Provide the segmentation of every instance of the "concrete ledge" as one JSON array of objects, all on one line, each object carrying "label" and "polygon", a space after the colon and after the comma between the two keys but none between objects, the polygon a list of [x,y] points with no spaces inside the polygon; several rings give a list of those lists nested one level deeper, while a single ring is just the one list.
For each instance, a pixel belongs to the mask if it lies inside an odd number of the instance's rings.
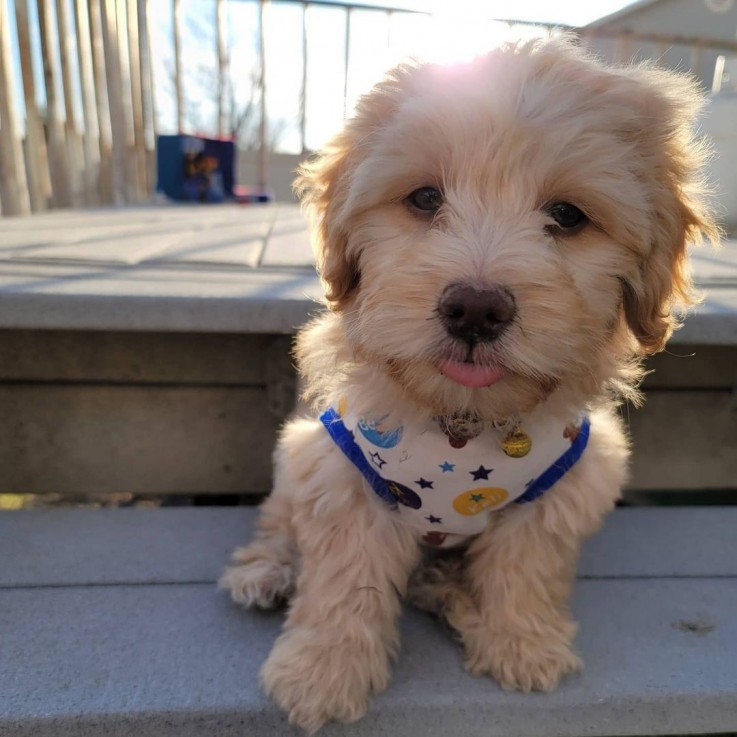
[{"label": "concrete ledge", "polygon": [[[312,267],[277,267],[252,270],[148,267],[106,269],[52,264],[18,264],[10,271],[0,266],[0,328],[27,329],[196,332],[213,333],[263,333],[292,334],[312,316],[323,309],[320,282]],[[737,341],[737,286],[709,286],[707,299],[688,317],[683,328],[674,334],[671,342],[707,345],[734,345]]]},{"label": "concrete ledge", "polygon": [[[145,737],[299,735],[259,690],[257,673],[279,629],[283,615],[246,612],[234,606],[213,584],[228,549],[245,540],[255,515],[255,509],[147,510],[17,512],[0,514],[0,732],[3,736],[134,735]],[[472,678],[463,672],[460,648],[433,619],[409,610],[402,619],[402,652],[389,690],[375,700],[366,718],[354,726],[328,726],[322,734],[354,736],[382,735],[548,737],[584,735],[713,734],[734,730],[737,678],[737,508],[618,510],[584,552],[573,605],[581,626],[577,643],[588,667],[550,695],[505,693],[489,680]]]},{"label": "concrete ledge", "polygon": [[314,269],[306,267],[250,270],[243,269],[211,270],[179,268],[173,269],[151,267],[104,269],[47,264],[14,266],[12,272],[0,268],[0,327],[18,329],[154,331],[225,333],[233,332],[291,334],[308,319],[309,314],[320,310],[321,288]]}]

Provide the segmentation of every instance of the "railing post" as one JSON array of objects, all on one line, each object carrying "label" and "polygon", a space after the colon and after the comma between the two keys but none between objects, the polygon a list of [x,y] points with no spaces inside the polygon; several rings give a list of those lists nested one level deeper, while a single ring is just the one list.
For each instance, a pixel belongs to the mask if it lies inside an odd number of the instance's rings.
[{"label": "railing post", "polygon": [[179,133],[182,133],[184,129],[184,103],[182,83],[181,56],[181,15],[180,0],[172,0],[173,33],[175,70],[175,89],[177,116],[177,128]]},{"label": "railing post", "polygon": [[266,64],[265,41],[265,22],[266,8],[268,0],[259,0],[259,27],[260,59],[260,78],[259,83],[260,91],[261,113],[259,135],[258,180],[259,189],[266,189],[268,181],[268,135],[266,93]]},{"label": "railing post", "polygon": [[392,47],[392,24],[394,16],[394,12],[390,10],[386,12],[386,26],[387,30],[386,41],[387,54],[389,58],[394,59],[391,51]]},{"label": "railing post", "polygon": [[227,69],[227,60],[224,36],[224,0],[216,0],[216,36],[218,67],[218,135],[222,138],[227,134],[226,109],[225,93],[226,89]]},{"label": "railing post", "polygon": [[126,20],[127,36],[127,46],[133,132],[133,151],[132,161],[134,168],[134,178],[133,182],[137,200],[147,196],[150,192],[149,184],[147,180],[147,171],[145,151],[142,91],[141,66],[139,51],[139,34],[140,30],[137,0],[127,0],[127,16]]},{"label": "railing post", "polygon": [[144,146],[149,194],[153,193],[156,186],[156,169],[155,154],[157,125],[150,37],[149,10],[149,0],[137,0],[138,4],[139,32],[139,53],[141,72],[141,88],[144,134]]},{"label": "railing post", "polygon": [[711,87],[711,91],[713,94],[720,93],[724,74],[724,69],[726,61],[726,57],[723,55],[719,55],[716,60],[714,74]]},{"label": "railing post", "polygon": [[41,37],[41,47],[46,95],[46,128],[48,143],[50,171],[52,186],[52,204],[57,207],[69,207],[73,202],[70,186],[71,180],[67,149],[62,125],[59,114],[59,103],[57,86],[54,72],[56,52],[53,17],[52,0],[38,0],[38,15]]},{"label": "railing post", "polygon": [[74,53],[72,47],[73,43],[72,26],[69,14],[69,6],[66,0],[56,0],[56,12],[60,51],[62,80],[64,89],[65,133],[67,152],[68,152],[71,198],[73,205],[90,204],[90,197],[84,185],[84,173],[89,165],[85,158],[73,97],[74,89],[72,77]]},{"label": "railing post", "polygon": [[128,199],[128,140],[126,110],[124,105],[120,62],[120,53],[117,20],[116,0],[102,0],[102,25],[105,56],[105,66],[112,133],[112,150],[113,200],[115,204],[123,204]]},{"label": "railing post", "polygon": [[307,83],[308,55],[307,46],[307,4],[305,1],[302,5],[302,80],[300,94],[300,130],[301,152],[303,154],[307,151],[306,142],[306,117]]},{"label": "railing post", "polygon": [[16,0],[15,5],[16,23],[26,115],[25,157],[27,165],[27,178],[29,189],[30,205],[33,213],[47,209],[51,192],[48,157],[45,136],[36,98],[36,91],[31,48],[28,3],[24,0]]},{"label": "railing post", "polygon": [[75,24],[77,40],[77,49],[84,127],[82,140],[84,149],[85,169],[84,173],[87,202],[91,204],[97,204],[101,201],[100,172],[100,148],[95,139],[100,135],[95,104],[95,92],[88,4],[85,0],[75,0]]},{"label": "railing post", "polygon": [[10,42],[9,16],[5,0],[0,0],[0,118],[3,127],[0,136],[0,198],[2,202],[2,210],[5,215],[22,215],[30,213],[30,204],[21,143],[18,135],[16,118],[14,109],[15,99],[15,86],[13,82]]},{"label": "railing post", "polygon": [[125,197],[127,202],[137,201],[141,197],[139,183],[135,145],[135,123],[131,65],[129,51],[128,11],[130,7],[128,0],[115,0],[115,20],[116,64],[114,69],[117,73],[117,83],[120,87],[120,101],[123,113],[121,124],[121,133],[126,152],[124,173],[125,187]]},{"label": "railing post", "polygon": [[632,53],[632,37],[630,33],[626,32],[622,32],[616,36],[615,49],[615,61],[622,64],[631,62]]},{"label": "railing post", "polygon": [[[90,36],[98,128],[98,139],[100,155],[100,198],[102,202],[110,203],[115,201],[115,189],[112,154],[112,128],[107,86],[101,3],[105,0],[87,0],[87,5],[89,12]],[[83,4],[86,0],[77,0]]]},{"label": "railing post", "polygon": [[350,43],[351,21],[351,7],[347,7],[345,13],[345,45],[344,68],[344,95],[343,114],[344,120],[348,115],[348,99],[349,77],[349,63]]},{"label": "railing post", "polygon": [[[696,76],[700,78],[700,70],[702,65],[703,49],[703,45],[697,44],[692,47],[691,65],[691,69]],[[711,85],[707,83],[706,87],[709,88]]]}]

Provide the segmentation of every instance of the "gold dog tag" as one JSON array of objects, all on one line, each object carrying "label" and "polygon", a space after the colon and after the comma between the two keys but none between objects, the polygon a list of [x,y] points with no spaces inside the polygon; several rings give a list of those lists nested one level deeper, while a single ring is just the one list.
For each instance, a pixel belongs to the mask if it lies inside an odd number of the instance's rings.
[{"label": "gold dog tag", "polygon": [[516,428],[509,432],[500,445],[507,456],[514,458],[521,458],[527,455],[531,451],[532,443],[530,437],[523,431],[519,428]]}]

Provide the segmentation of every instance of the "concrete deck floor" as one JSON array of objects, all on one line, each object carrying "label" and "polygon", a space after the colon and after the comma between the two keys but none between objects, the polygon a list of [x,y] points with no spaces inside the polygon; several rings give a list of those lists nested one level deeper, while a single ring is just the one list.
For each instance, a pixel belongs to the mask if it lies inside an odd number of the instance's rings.
[{"label": "concrete deck floor", "polygon": [[[305,222],[296,204],[242,205],[157,205],[77,211],[63,210],[22,218],[0,220],[0,328],[26,328],[291,333],[319,306],[320,286],[314,272]],[[674,339],[679,342],[726,344],[737,342],[737,241],[728,241],[721,251],[696,250],[692,260],[697,281],[708,297]]]}]

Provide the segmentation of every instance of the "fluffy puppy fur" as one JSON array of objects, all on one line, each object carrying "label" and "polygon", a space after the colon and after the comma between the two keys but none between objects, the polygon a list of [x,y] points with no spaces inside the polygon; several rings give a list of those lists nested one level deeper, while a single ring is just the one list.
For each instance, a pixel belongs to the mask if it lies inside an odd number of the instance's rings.
[{"label": "fluffy puppy fur", "polygon": [[[287,423],[277,445],[274,491],[263,505],[256,539],[236,553],[221,582],[240,604],[263,607],[289,600],[287,622],[262,670],[263,686],[295,723],[313,731],[328,720],[354,721],[365,713],[370,695],[386,688],[398,643],[396,621],[402,596],[444,616],[463,642],[468,672],[492,676],[503,688],[548,690],[581,664],[571,644],[577,628],[567,606],[579,547],[615,504],[627,474],[628,444],[614,407],[621,398],[635,399],[639,357],[662,349],[677,322],[673,311],[694,301],[686,254],[688,242],[716,234],[698,177],[705,152],[691,134],[701,100],[693,81],[649,66],[609,68],[586,55],[568,39],[507,46],[464,65],[400,65],[359,102],[356,114],[318,157],[302,169],[296,185],[312,218],[315,252],[329,310],[299,334],[297,355],[308,398],[321,410],[341,396],[350,396],[356,410],[375,417],[467,417],[499,424],[537,409],[565,419],[587,410],[592,418],[589,445],[581,460],[536,503],[508,506],[489,516],[488,527],[457,556],[422,567],[418,534],[384,508],[314,417]],[[471,346],[473,364],[502,371],[504,378],[480,389],[461,385],[438,370],[442,361],[469,361],[469,346],[449,335],[437,314],[438,301],[448,284],[501,285],[515,297],[517,316],[499,338]],[[571,203],[585,214],[584,222],[573,228],[561,228],[552,215],[554,203]],[[443,197],[440,207],[429,214],[412,205],[411,192],[432,186]]]}]

